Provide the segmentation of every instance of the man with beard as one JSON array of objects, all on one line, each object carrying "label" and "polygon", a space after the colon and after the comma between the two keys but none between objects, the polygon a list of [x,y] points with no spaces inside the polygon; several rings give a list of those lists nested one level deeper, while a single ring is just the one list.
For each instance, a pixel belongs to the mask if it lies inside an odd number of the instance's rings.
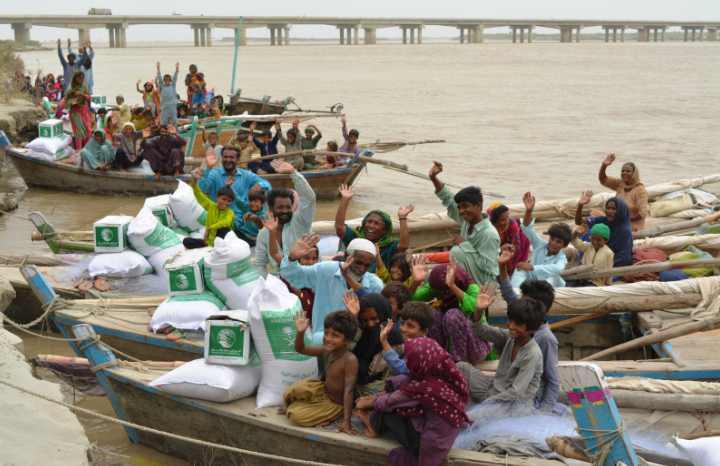
[{"label": "man with beard", "polygon": [[[70,52],[67,57],[67,62],[63,56],[60,38],[57,41],[59,59],[63,68],[63,77],[71,77],[64,80],[63,85],[63,95],[66,95],[67,92],[72,80],[71,78],[75,72],[79,70],[81,65],[88,59],[87,49],[84,50],[80,60],[76,62],[76,55]],[[70,39],[67,39],[68,47],[69,49],[71,44]]]},{"label": "man with beard", "polygon": [[175,179],[184,173],[185,154],[182,148],[187,144],[186,140],[178,135],[176,129],[171,125],[162,125],[160,128],[160,135],[147,142],[147,138],[151,136],[151,130],[146,128],[143,132],[143,138],[141,142],[141,147],[144,151],[143,156],[145,160],[148,160],[153,171],[155,173],[154,178],[158,179],[162,176],[173,176]]},{"label": "man with beard", "polygon": [[[304,235],[294,244],[289,254],[283,258],[281,265],[281,273],[283,278],[295,288],[310,288],[316,291],[312,314],[312,320],[316,323],[313,327],[313,345],[321,346],[324,330],[322,323],[327,315],[334,311],[347,309],[343,301],[343,295],[350,289],[341,269],[345,264],[337,261],[320,262],[311,266],[300,266],[298,260],[312,253],[321,238],[316,234]],[[348,245],[345,256],[346,260],[352,256],[352,263],[346,273],[356,280],[370,293],[379,293],[383,287],[382,280],[367,272],[375,261],[376,247],[370,240],[357,238]]]},{"label": "man with beard", "polygon": [[[240,200],[245,203],[249,203],[248,194],[252,189],[261,189],[266,192],[270,190],[271,186],[269,182],[249,171],[237,168],[237,164],[240,154],[240,149],[233,146],[227,146],[222,149],[222,168],[214,170],[198,168],[202,176],[198,182],[201,191],[207,193],[212,202],[217,202],[216,197],[219,189],[223,187],[231,187],[235,193],[235,201],[230,206],[235,214],[234,229],[238,230],[242,226],[244,213],[238,204]],[[213,166],[215,162],[209,160],[208,165]]]},{"label": "man with beard", "polygon": [[[276,160],[271,162],[271,164],[276,173],[287,174],[293,181],[299,199],[297,211],[293,213],[293,206],[295,193],[290,189],[280,188],[272,189],[267,195],[267,208],[278,220],[277,234],[278,240],[278,250],[283,256],[287,256],[296,242],[304,235],[310,234],[316,206],[316,196],[314,191],[303,176],[289,163]],[[257,237],[254,268],[263,278],[267,276],[267,263],[271,263],[274,269],[270,273],[279,276],[279,265],[270,256],[269,233],[267,229],[261,229]]]}]

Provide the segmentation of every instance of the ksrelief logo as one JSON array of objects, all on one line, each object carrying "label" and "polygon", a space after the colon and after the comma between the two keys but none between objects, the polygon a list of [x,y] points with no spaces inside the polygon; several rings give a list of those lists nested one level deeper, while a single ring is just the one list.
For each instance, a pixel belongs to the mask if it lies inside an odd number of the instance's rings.
[{"label": "ksrelief logo", "polygon": [[282,334],[283,333],[285,338],[288,343],[288,346],[294,346],[294,341],[295,339],[293,334],[294,332],[292,328],[288,327],[284,327],[282,330]]},{"label": "ksrelief logo", "polygon": [[104,242],[112,242],[114,239],[114,234],[112,229],[108,228],[103,228],[100,233],[102,238]]},{"label": "ksrelief logo", "polygon": [[235,343],[237,338],[235,334],[232,330],[228,329],[222,329],[217,335],[217,342],[224,348],[228,349],[233,347]]},{"label": "ksrelief logo", "polygon": [[175,280],[175,283],[178,289],[183,290],[187,289],[189,285],[189,280],[187,276],[183,274],[178,274]]}]

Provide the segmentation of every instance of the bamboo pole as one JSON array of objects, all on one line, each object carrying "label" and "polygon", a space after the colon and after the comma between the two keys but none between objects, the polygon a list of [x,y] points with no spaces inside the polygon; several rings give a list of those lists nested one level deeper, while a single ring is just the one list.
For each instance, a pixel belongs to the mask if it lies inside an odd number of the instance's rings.
[{"label": "bamboo pole", "polygon": [[[430,180],[429,175],[412,170],[408,169],[406,165],[401,165],[391,162],[387,163],[380,163],[384,168],[405,173],[413,176],[427,180]],[[467,187],[468,186],[457,183],[449,181],[442,181],[446,185],[460,189]],[[484,190],[483,189],[483,194],[493,197],[501,198],[505,198],[504,195]],[[379,163],[370,161],[372,160],[381,160],[379,159],[371,159],[366,161],[370,163]],[[358,157],[361,159],[364,157]]]},{"label": "bamboo pole", "polygon": [[592,361],[611,356],[641,347],[647,346],[694,333],[712,330],[720,326],[720,316],[716,316],[698,321],[693,321],[647,335],[599,352],[580,360],[582,361]]},{"label": "bamboo pole", "polygon": [[83,305],[102,305],[125,304],[133,304],[142,305],[146,304],[150,307],[158,305],[169,297],[166,295],[151,295],[137,298],[121,298],[99,299],[85,299],[72,301],[72,304]]},{"label": "bamboo pole", "polygon": [[[301,151],[289,152],[284,153],[252,158],[249,162],[263,160],[261,161],[299,156],[338,156],[350,158],[354,158],[355,154],[336,152],[321,150],[305,150]],[[200,158],[185,158],[185,165],[196,166],[200,166],[205,159],[204,157]],[[358,157],[364,159],[373,160],[373,159],[365,157]]]},{"label": "bamboo pole", "polygon": [[687,440],[692,440],[705,437],[720,436],[720,430],[709,430],[711,431],[706,431],[695,433],[688,434],[678,435],[678,439],[679,438]]},{"label": "bamboo pole", "polygon": [[[612,389],[612,396],[617,406],[621,407],[660,410],[694,412],[698,411],[705,412],[720,412],[720,403],[718,403],[716,396],[675,394],[642,392],[628,390]],[[569,404],[569,400],[565,391],[561,391],[558,400],[560,403]]]},{"label": "bamboo pole", "polygon": [[636,239],[659,236],[668,232],[673,232],[698,227],[703,224],[717,222],[720,218],[720,211],[710,215],[697,218],[684,222],[643,229],[633,233],[633,238]]},{"label": "bamboo pole", "polygon": [[575,317],[551,324],[550,325],[550,330],[563,327],[572,324],[577,323],[588,320],[601,317],[608,315],[608,312],[597,313],[593,314],[583,315]]},{"label": "bamboo pole", "polygon": [[591,279],[596,278],[616,276],[632,276],[647,273],[681,269],[692,269],[714,267],[720,267],[720,258],[706,259],[656,263],[595,270],[592,265],[588,266],[585,265],[565,270],[560,275],[563,279],[568,280]]},{"label": "bamboo pole", "polygon": [[453,238],[448,238],[443,240],[429,244],[420,247],[414,248],[413,249],[415,252],[424,250],[430,248],[439,246],[453,241]]}]

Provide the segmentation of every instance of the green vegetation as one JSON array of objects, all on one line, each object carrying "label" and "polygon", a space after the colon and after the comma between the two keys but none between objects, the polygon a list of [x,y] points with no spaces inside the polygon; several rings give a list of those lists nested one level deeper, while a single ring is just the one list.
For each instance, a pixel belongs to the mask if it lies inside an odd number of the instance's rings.
[{"label": "green vegetation", "polygon": [[[23,72],[25,68],[24,61],[14,52],[21,46],[14,41],[10,40],[0,41],[0,98],[7,104],[12,98],[20,98],[29,99],[28,95],[21,92],[19,87],[23,84],[18,82],[14,79],[16,71]],[[35,41],[28,41],[33,42],[38,43]]]}]

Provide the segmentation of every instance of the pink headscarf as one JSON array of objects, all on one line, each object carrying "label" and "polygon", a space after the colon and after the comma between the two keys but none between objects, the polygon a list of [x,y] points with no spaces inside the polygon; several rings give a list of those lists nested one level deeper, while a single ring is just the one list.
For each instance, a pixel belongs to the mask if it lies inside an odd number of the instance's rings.
[{"label": "pink headscarf", "polygon": [[472,423],[466,414],[465,407],[469,399],[469,392],[467,382],[449,354],[441,348],[435,340],[425,337],[406,340],[404,345],[404,357],[406,361],[408,372],[412,382],[400,388],[400,392],[415,399],[421,405],[413,408],[398,408],[398,417],[402,418],[423,416],[425,408],[433,411],[450,424],[460,428],[465,422]]}]

